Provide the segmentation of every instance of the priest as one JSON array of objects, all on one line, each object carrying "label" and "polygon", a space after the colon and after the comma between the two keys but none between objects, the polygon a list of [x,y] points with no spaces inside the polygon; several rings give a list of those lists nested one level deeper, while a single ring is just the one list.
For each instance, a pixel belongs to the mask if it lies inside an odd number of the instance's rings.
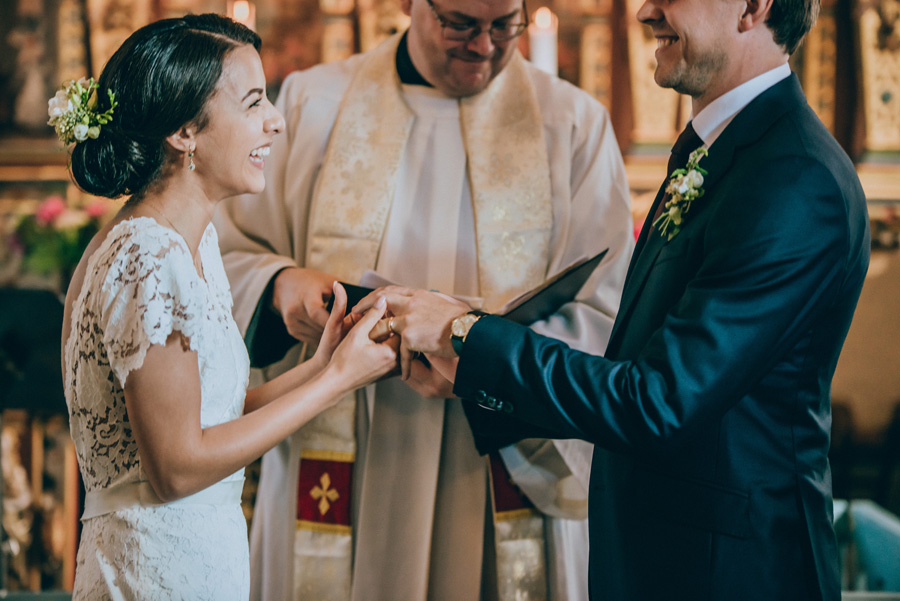
[{"label": "priest", "polygon": [[[623,163],[606,110],[587,93],[533,67],[517,51],[517,40],[529,20],[522,0],[402,0],[412,25],[369,52],[288,76],[277,101],[288,127],[266,158],[267,189],[259,197],[239,197],[223,203],[215,221],[235,302],[235,316],[263,378],[272,377],[304,358],[320,336],[334,279],[353,284],[371,276],[413,287],[437,290],[465,299],[474,309],[495,310],[580,258],[610,249],[577,298],[532,328],[585,351],[602,353],[610,333],[633,245],[628,188]],[[483,458],[477,452],[467,417],[449,382],[425,362],[416,361],[410,379],[391,378],[360,391],[296,433],[264,457],[251,535],[253,598],[382,601],[513,599],[586,599],[587,484],[592,446],[578,441],[530,439]]]}]

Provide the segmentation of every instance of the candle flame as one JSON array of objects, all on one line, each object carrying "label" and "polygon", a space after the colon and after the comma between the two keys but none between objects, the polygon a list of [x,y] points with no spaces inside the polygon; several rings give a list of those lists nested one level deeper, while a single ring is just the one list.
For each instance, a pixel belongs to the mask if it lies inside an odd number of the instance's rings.
[{"label": "candle flame", "polygon": [[244,23],[250,18],[250,2],[247,0],[236,0],[233,5],[233,16],[234,20]]},{"label": "candle flame", "polygon": [[540,29],[550,29],[552,25],[552,21],[553,15],[549,8],[545,7],[541,7],[536,12],[534,16],[534,24]]}]

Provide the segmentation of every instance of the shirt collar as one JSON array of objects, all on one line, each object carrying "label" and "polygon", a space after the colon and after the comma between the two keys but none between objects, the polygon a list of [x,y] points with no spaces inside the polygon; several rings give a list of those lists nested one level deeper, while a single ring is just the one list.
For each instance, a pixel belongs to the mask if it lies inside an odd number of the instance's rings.
[{"label": "shirt collar", "polygon": [[777,83],[791,75],[791,69],[787,62],[736,87],[717,98],[695,116],[691,120],[694,129],[702,140],[707,148],[711,146],[721,133],[740,111],[759,95]]},{"label": "shirt collar", "polygon": [[401,83],[411,85],[420,85],[429,87],[433,87],[419,72],[415,67],[409,54],[407,41],[408,31],[403,34],[399,44],[395,60],[395,64]]}]

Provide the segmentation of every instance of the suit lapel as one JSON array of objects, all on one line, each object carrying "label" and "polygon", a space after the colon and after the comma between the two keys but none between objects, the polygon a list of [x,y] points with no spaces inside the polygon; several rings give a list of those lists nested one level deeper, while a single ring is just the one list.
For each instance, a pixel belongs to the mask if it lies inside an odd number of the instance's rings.
[{"label": "suit lapel", "polygon": [[664,196],[666,181],[660,187],[654,201],[651,205],[637,240],[628,271],[626,275],[626,279],[630,278],[638,257],[641,253],[649,237],[653,230],[651,216],[654,215]]},{"label": "suit lapel", "polygon": [[[710,148],[708,156],[701,160],[700,165],[708,172],[703,185],[705,195],[693,203],[689,213],[685,217],[682,230],[678,235],[698,235],[691,231],[693,223],[697,222],[697,216],[715,202],[715,187],[728,172],[733,161],[736,149],[754,143],[786,112],[805,102],[797,77],[793,75],[769,88],[746,106],[723,131]],[[618,346],[618,339],[629,318],[659,254],[668,242],[652,225],[649,218],[642,228],[628,272],[618,313],[608,347],[612,353]],[[648,214],[653,215],[662,199],[665,183],[664,181]],[[665,299],[653,298],[649,302],[670,304],[678,299]]]},{"label": "suit lapel", "polygon": [[[665,245],[665,239],[651,223],[652,219],[648,217],[639,237],[628,268],[628,274],[625,278],[626,285],[622,293],[622,300],[619,306],[618,318],[613,326],[613,332],[609,339],[614,340],[620,324],[624,322],[651,268],[656,261],[656,257]],[[654,215],[657,207],[663,198],[666,185],[664,181],[658,192],[648,215]]]}]

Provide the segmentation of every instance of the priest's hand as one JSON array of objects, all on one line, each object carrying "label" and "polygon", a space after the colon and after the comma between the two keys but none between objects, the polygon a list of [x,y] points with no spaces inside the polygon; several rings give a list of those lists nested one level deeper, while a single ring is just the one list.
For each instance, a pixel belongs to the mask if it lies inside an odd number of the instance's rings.
[{"label": "priest's hand", "polygon": [[[406,382],[416,393],[425,398],[434,399],[444,399],[453,397],[453,382],[446,377],[436,366],[423,356],[411,362],[409,376]],[[446,359],[441,357],[431,356],[433,362],[442,361],[453,363],[455,372],[455,360]]]},{"label": "priest's hand", "polygon": [[378,298],[385,298],[387,302],[388,316],[382,319],[372,330],[371,334],[374,340],[391,333],[399,335],[401,339],[400,350],[401,375],[404,380],[410,378],[410,365],[417,352],[442,357],[452,358],[456,356],[450,341],[450,323],[456,317],[470,311],[469,305],[443,294],[395,286],[391,286],[376,290],[361,300],[353,309],[353,313],[363,313],[375,305]]},{"label": "priest's hand", "polygon": [[295,338],[301,341],[315,344],[319,341],[329,317],[326,305],[333,292],[332,285],[338,278],[328,274],[309,269],[296,267],[283,269],[275,278],[273,289],[273,309],[281,315],[288,333]]}]

